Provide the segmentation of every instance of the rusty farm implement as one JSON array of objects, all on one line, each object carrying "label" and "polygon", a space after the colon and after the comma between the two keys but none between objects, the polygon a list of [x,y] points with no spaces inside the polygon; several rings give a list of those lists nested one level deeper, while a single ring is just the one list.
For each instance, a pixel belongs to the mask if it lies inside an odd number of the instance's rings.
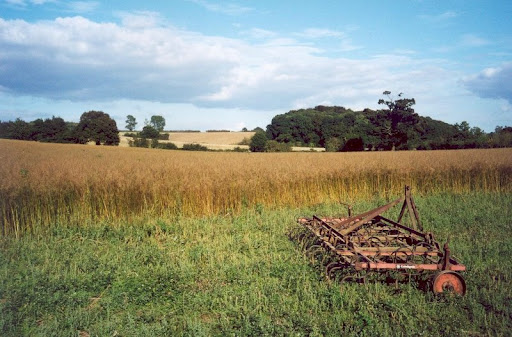
[{"label": "rusty farm implement", "polygon": [[[401,277],[424,276],[431,281],[431,288],[435,293],[450,292],[462,295],[466,292],[465,281],[459,272],[464,271],[465,266],[452,257],[447,241],[442,247],[435,239],[433,234],[424,232],[409,186],[405,186],[405,196],[385,205],[354,216],[349,205],[347,217],[322,217],[301,218],[297,221],[305,227],[298,236],[308,256],[325,267],[326,274],[329,279],[338,279],[342,281],[352,280],[363,281],[369,275],[386,275],[387,279],[391,278],[396,280]],[[402,202],[402,208],[396,221],[381,215]],[[404,217],[407,212],[410,217]]]}]

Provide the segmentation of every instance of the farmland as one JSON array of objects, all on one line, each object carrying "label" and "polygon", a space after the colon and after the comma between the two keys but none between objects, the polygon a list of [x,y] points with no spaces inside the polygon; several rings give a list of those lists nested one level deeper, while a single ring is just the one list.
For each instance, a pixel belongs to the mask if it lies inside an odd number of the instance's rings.
[{"label": "farmland", "polygon": [[[512,253],[512,149],[448,151],[353,153],[195,153],[179,151],[50,144],[0,140],[0,197],[2,237],[0,243],[0,328],[4,335],[134,335],[390,335],[506,335],[512,327],[510,307],[512,270],[508,261]],[[404,183],[411,185],[426,230],[434,232],[442,243],[449,238],[453,253],[469,268],[465,275],[469,293],[464,297],[436,297],[419,289],[413,282],[394,286],[379,283],[342,285],[326,281],[321,270],[310,264],[294,241],[288,239],[298,216],[314,214],[341,214],[346,210],[336,202],[343,201],[353,204],[355,212],[362,212],[401,195]]]},{"label": "farmland", "polygon": [[404,184],[411,185],[416,194],[429,194],[449,191],[459,193],[475,191],[488,192],[510,192],[512,188],[512,151],[507,149],[452,151],[324,154],[318,153],[257,154],[251,153],[188,153],[173,151],[33,143],[1,140],[0,151],[2,157],[0,193],[2,205],[0,219],[3,233],[42,229],[54,223],[73,223],[80,224],[100,220],[126,220],[133,216],[145,214],[156,216],[170,215],[191,216],[237,213],[245,208],[257,205],[267,207],[295,207],[342,200],[350,202],[374,197],[389,198],[400,193]]},{"label": "farmland", "polygon": [[[254,134],[254,132],[165,132],[169,134],[169,141],[161,141],[162,143],[171,142],[178,146],[180,149],[185,144],[200,144],[214,150],[223,150],[232,149],[236,147],[248,148],[248,146],[238,144],[245,140],[248,141]],[[125,132],[120,132],[120,145],[125,147],[130,146],[128,142],[129,138],[125,136]]]}]

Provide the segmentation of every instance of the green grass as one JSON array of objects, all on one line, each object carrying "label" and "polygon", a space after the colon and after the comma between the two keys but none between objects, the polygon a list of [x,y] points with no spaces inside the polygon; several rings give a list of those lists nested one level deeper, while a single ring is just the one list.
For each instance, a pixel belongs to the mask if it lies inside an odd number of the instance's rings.
[{"label": "green grass", "polygon": [[[0,334],[4,336],[75,336],[79,334],[94,336],[152,336],[171,335],[200,336],[261,335],[330,336],[462,335],[466,336],[507,335],[512,331],[512,265],[512,194],[447,195],[415,198],[426,230],[434,232],[440,243],[450,237],[451,250],[469,269],[464,274],[469,291],[465,297],[437,297],[418,289],[415,284],[388,285],[380,283],[341,285],[327,282],[319,269],[309,264],[296,242],[290,241],[287,235],[296,226],[295,219],[301,215],[345,213],[344,206],[322,204],[305,209],[268,210],[260,207],[243,211],[240,215],[203,218],[142,218],[130,224],[106,223],[83,226],[54,225],[45,233],[0,238]],[[362,212],[386,201],[354,203],[354,211]]]}]

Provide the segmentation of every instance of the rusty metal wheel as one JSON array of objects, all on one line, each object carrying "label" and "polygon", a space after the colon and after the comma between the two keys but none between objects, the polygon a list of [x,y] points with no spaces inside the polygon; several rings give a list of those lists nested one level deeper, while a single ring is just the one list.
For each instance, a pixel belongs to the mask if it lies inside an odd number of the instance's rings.
[{"label": "rusty metal wheel", "polygon": [[445,270],[435,275],[433,281],[433,292],[437,294],[438,293],[453,293],[459,295],[464,295],[466,292],[466,285],[464,280],[462,276],[456,272]]}]

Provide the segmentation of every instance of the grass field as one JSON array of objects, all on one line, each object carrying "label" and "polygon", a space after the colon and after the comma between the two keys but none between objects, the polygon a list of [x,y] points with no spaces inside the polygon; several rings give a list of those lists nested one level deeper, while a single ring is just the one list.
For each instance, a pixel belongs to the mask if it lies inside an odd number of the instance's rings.
[{"label": "grass field", "polygon": [[[27,234],[17,239],[11,236],[0,239],[0,330],[3,336],[251,336],[259,335],[304,336],[507,336],[512,330],[512,268],[509,261],[512,253],[512,195],[473,193],[456,195],[450,194],[415,198],[426,229],[433,231],[442,243],[450,235],[452,251],[469,269],[464,273],[469,291],[465,297],[438,297],[418,289],[414,283],[388,285],[379,283],[359,284],[328,283],[319,269],[309,264],[296,242],[288,240],[287,233],[294,228],[297,215],[342,213],[345,208],[332,204],[323,204],[308,208],[273,210],[262,209],[244,210],[242,214],[194,218],[176,217],[142,218],[126,223],[104,221],[88,226],[55,226],[45,234]],[[363,211],[385,200],[355,203],[355,211]]]},{"label": "grass field", "polygon": [[[0,140],[0,272],[0,335],[88,336],[231,335],[362,336],[433,335],[509,335],[512,330],[512,268],[509,262],[512,250],[512,149],[449,151],[362,153],[200,153],[149,149],[49,144]],[[452,252],[468,269],[465,275],[469,293],[463,298],[435,296],[418,288],[414,282],[396,286],[379,283],[342,285],[327,282],[321,270],[307,261],[297,243],[288,238],[298,216],[342,214],[345,210],[337,201],[353,203],[355,212],[362,212],[402,195],[404,184],[411,185],[426,231],[433,231],[440,243],[449,238]]]}]

